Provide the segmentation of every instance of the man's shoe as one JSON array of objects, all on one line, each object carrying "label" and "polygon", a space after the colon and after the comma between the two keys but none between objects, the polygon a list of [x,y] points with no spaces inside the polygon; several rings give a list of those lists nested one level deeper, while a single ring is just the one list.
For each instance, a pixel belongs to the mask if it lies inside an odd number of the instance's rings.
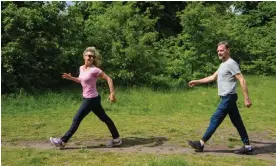
[{"label": "man's shoe", "polygon": [[250,150],[246,148],[245,147],[244,145],[242,148],[235,151],[233,152],[236,154],[244,155],[242,154],[247,155],[254,155],[255,154],[253,148],[250,149]]},{"label": "man's shoe", "polygon": [[200,141],[190,141],[189,139],[188,143],[191,147],[195,149],[196,152],[202,152],[204,148],[205,147],[201,145]]},{"label": "man's shoe", "polygon": [[109,148],[121,145],[122,143],[121,139],[117,140],[117,141],[114,139],[111,140],[111,141],[106,144],[107,145],[105,146]]},{"label": "man's shoe", "polygon": [[56,147],[63,148],[65,147],[65,143],[59,138],[56,138],[50,137],[50,142],[56,146]]}]

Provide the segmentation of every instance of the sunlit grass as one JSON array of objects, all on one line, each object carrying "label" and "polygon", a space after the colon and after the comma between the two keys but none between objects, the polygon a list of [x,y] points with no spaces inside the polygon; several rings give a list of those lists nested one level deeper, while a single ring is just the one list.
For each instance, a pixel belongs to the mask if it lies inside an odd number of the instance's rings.
[{"label": "sunlit grass", "polygon": [[[117,88],[117,93],[118,103],[110,105],[106,99],[108,94],[99,89],[102,99],[102,105],[115,123],[120,133],[122,138],[133,137],[149,138],[158,136],[167,138],[169,143],[177,143],[184,147],[188,147],[186,143],[187,139],[200,139],[204,133],[209,123],[209,119],[215,110],[218,104],[217,90],[215,86],[206,87],[200,86],[196,88],[161,91],[155,91],[148,88],[132,88],[127,89]],[[62,92],[48,92],[38,95],[31,95],[24,93],[17,95],[1,95],[2,141],[6,142],[27,141],[47,141],[50,136],[62,136],[69,128],[74,115],[78,109],[81,103],[81,96],[80,90],[66,90]],[[149,155],[136,153],[130,154],[120,154],[106,153],[102,155],[87,150],[79,151],[65,152],[52,150],[26,149],[17,149],[6,147],[2,147],[2,164],[7,165],[38,165],[66,165],[66,161],[73,165],[80,162],[83,165],[95,164],[94,165],[131,165],[163,165],[167,163],[170,165],[212,165],[212,161],[219,165],[226,165],[232,162],[237,165],[252,165],[256,162],[260,165],[267,163],[256,159],[238,161],[241,160],[234,157],[221,157],[207,156],[208,160],[192,155],[169,155],[164,158],[157,155]],[[249,92],[253,104],[252,108],[248,109],[243,106],[243,98],[239,85],[237,90],[239,95],[238,104],[242,118],[247,129],[250,137],[255,139],[276,140],[276,108],[275,104],[276,77],[246,76]],[[71,141],[81,141],[97,139],[107,139],[111,138],[107,128],[92,112],[84,119],[75,135],[72,137]],[[231,148],[242,144],[239,140],[239,136],[237,132],[228,117],[224,121],[208,143],[213,144],[223,144]],[[18,160],[10,161],[17,156]],[[263,137],[258,138],[259,134]]]},{"label": "sunlit grass", "polygon": [[108,166],[112,165],[129,166],[189,166],[197,165],[212,166],[216,165],[221,166],[239,165],[252,166],[256,165],[261,166],[265,166],[271,164],[272,162],[264,160],[259,160],[245,156],[246,157],[241,156],[237,157],[233,156],[212,156],[208,155],[204,156],[203,155],[183,154],[162,155],[158,154],[129,153],[117,153],[111,152],[101,153],[93,151],[85,150],[71,151],[47,150],[41,150],[29,148],[25,149],[19,148],[20,149],[8,148],[4,147],[2,150],[2,165],[87,165]]}]

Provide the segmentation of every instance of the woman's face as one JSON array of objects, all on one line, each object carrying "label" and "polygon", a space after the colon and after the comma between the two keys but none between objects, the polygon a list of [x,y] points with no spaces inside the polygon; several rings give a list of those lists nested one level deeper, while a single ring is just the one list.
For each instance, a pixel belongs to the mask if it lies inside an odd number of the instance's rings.
[{"label": "woman's face", "polygon": [[94,61],[95,56],[93,52],[86,52],[84,56],[84,60],[86,65],[92,65]]}]

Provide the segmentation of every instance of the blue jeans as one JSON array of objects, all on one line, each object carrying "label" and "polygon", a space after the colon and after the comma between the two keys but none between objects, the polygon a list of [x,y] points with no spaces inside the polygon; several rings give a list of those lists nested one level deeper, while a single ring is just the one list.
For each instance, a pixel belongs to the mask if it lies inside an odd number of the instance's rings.
[{"label": "blue jeans", "polygon": [[114,139],[119,137],[119,134],[116,127],[113,122],[105,112],[101,104],[101,98],[102,97],[98,96],[94,98],[83,98],[82,104],[81,105],[78,111],[74,117],[70,128],[69,129],[61,139],[62,141],[66,143],[73,135],[77,130],[80,124],[84,117],[90,113],[91,111],[102,121],[106,124],[112,135],[112,136]]},{"label": "blue jeans", "polygon": [[212,135],[218,127],[222,122],[228,113],[232,123],[236,128],[240,136],[242,141],[245,145],[250,145],[248,135],[240,115],[236,102],[238,98],[237,94],[229,94],[225,96],[223,96],[221,97],[221,101],[216,111],[211,118],[209,126],[206,131],[203,137],[202,138],[203,141],[206,142],[210,139]]}]

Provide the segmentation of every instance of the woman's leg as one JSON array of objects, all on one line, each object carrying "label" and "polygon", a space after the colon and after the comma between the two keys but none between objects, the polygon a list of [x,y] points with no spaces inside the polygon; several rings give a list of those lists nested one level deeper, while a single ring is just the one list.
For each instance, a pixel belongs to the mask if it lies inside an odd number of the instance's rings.
[{"label": "woman's leg", "polygon": [[77,130],[80,124],[83,119],[91,110],[91,99],[83,99],[83,101],[78,111],[75,116],[74,115],[73,121],[70,128],[69,129],[61,139],[62,141],[66,143],[73,135]]},{"label": "woman's leg", "polygon": [[106,124],[109,130],[112,135],[113,139],[115,139],[119,137],[120,136],[116,127],[114,123],[110,118],[105,112],[101,104],[101,97],[99,96],[97,97],[96,97],[93,103],[93,109],[92,109],[94,114],[102,121]]}]

